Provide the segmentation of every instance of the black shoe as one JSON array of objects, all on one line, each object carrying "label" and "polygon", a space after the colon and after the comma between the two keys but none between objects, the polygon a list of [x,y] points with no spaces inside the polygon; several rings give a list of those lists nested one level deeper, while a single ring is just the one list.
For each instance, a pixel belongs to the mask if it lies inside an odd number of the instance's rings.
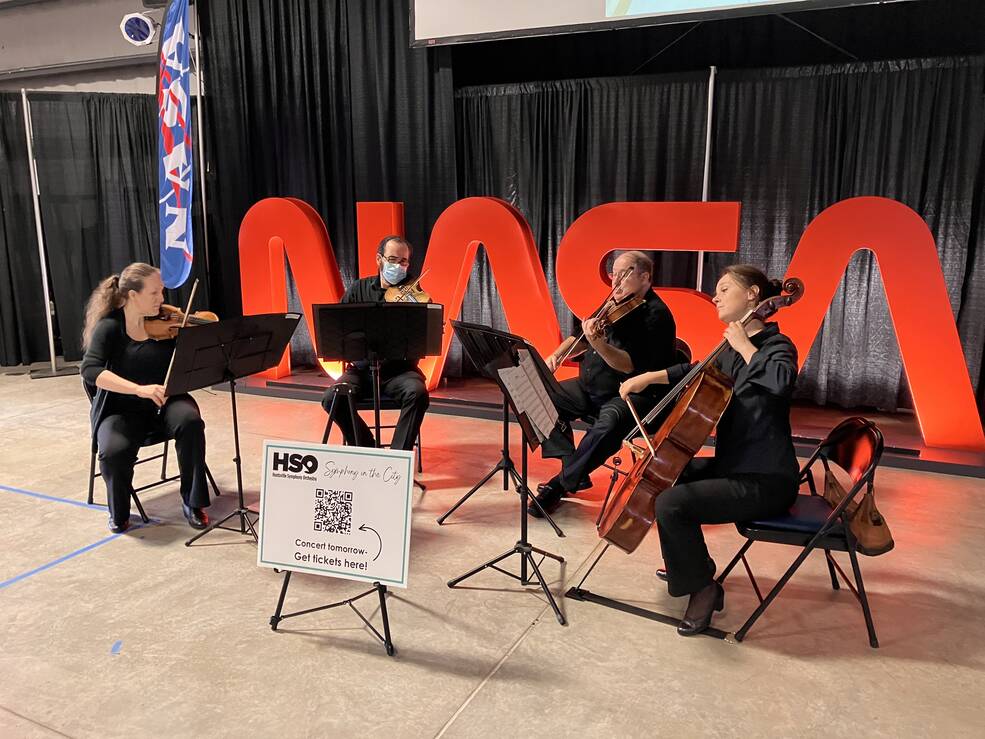
[{"label": "black shoe", "polygon": [[561,505],[563,492],[549,483],[538,486],[538,492],[535,497],[536,501],[540,504],[540,508],[533,502],[528,503],[528,513],[535,518],[544,518],[541,509],[548,514],[552,513]]},{"label": "black shoe", "polygon": [[[667,582],[668,580],[667,572],[665,568],[660,568],[655,571],[655,576],[663,582]],[[714,577],[717,567],[716,563],[709,557],[708,563],[711,576]]]},{"label": "black shoe", "polygon": [[206,512],[200,508],[192,508],[183,503],[182,510],[185,517],[191,527],[197,529],[203,529],[207,527],[209,523],[209,518]]},{"label": "black shoe", "polygon": [[130,526],[129,518],[121,523],[115,521],[111,515],[108,520],[108,525],[111,532],[117,534],[125,532]]},{"label": "black shoe", "polygon": [[679,634],[683,636],[690,636],[699,634],[709,627],[713,613],[724,609],[724,590],[721,585],[713,581],[702,589],[692,594],[684,616],[677,629]]}]

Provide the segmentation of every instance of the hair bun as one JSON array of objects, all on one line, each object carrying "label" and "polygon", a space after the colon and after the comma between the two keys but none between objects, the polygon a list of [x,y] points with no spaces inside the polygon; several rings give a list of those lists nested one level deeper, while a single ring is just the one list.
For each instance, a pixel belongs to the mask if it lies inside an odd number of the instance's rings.
[{"label": "hair bun", "polygon": [[763,297],[766,298],[777,296],[781,294],[783,289],[783,282],[778,279],[770,279],[768,282],[768,286],[766,293]]}]

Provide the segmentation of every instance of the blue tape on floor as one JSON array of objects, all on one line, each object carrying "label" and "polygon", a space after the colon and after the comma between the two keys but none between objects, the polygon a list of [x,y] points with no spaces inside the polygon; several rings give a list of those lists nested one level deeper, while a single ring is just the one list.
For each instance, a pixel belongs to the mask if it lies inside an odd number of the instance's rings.
[{"label": "blue tape on floor", "polygon": [[0,484],[0,490],[36,498],[38,499],[74,505],[75,506],[97,510],[105,511],[107,507],[71,499],[57,497],[23,489],[8,486]]},{"label": "blue tape on floor", "polygon": [[[45,564],[4,581],[0,582],[0,590],[27,578],[52,568],[64,562],[101,546],[126,534],[121,533],[119,534],[113,534],[105,538],[65,555]],[[132,532],[145,527],[147,525],[134,525],[127,531]],[[150,525],[158,522],[153,519]]]},{"label": "blue tape on floor", "polygon": [[117,640],[113,645],[111,649],[111,654],[116,655],[120,654],[122,646],[122,640]]}]

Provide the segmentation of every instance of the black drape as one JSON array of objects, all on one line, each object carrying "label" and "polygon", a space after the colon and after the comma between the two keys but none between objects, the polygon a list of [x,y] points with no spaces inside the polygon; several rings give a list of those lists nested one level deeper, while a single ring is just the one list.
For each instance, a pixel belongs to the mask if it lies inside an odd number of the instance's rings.
[{"label": "black drape", "polygon": [[[508,201],[527,217],[537,241],[548,282],[564,332],[573,330],[573,317],[558,294],[554,277],[556,250],[566,230],[579,215],[599,204],[618,200],[701,200],[707,97],[706,72],[634,78],[594,79],[465,88],[455,93],[460,157],[461,196],[492,195]],[[463,319],[506,328],[488,262],[479,254],[463,308]],[[693,286],[697,257],[683,253],[656,253],[655,285]],[[460,356],[457,352],[449,357],[446,371],[455,372]]]},{"label": "black drape", "polygon": [[26,364],[49,359],[44,300],[33,207],[31,182],[22,104],[20,94],[0,93],[0,365]]},{"label": "black drape", "polygon": [[[45,241],[62,352],[66,360],[81,358],[81,335],[84,303],[99,280],[137,260],[159,265],[157,137],[157,115],[154,95],[36,93],[28,95],[31,107]],[[196,255],[192,275],[179,291],[168,291],[168,299],[182,305],[194,277],[204,277],[204,243],[200,226],[195,229]],[[208,307],[208,290],[203,279],[193,307]],[[192,210],[198,222],[199,201],[196,194]]]},{"label": "black drape", "polygon": [[[778,277],[783,274],[807,224],[824,208],[846,198],[864,195],[886,196],[910,206],[925,219],[933,232],[971,377],[978,382],[985,334],[985,279],[981,222],[981,156],[985,124],[982,57],[859,63],[814,67],[721,72],[716,93],[711,199],[743,202],[739,260],[759,265]],[[879,271],[870,251],[854,255],[798,381],[798,396],[822,404],[890,409],[906,403],[905,377]],[[734,255],[708,254],[704,284],[713,286],[720,268],[735,259]],[[972,227],[972,213],[978,213],[977,234]]]},{"label": "black drape", "polygon": [[[451,71],[448,49],[409,49],[407,1],[293,0],[271,3],[260,0],[213,0],[200,8],[207,59],[210,160],[215,163],[214,199],[210,214],[222,284],[215,287],[224,310],[233,313],[241,309],[237,234],[243,215],[256,201],[269,196],[298,197],[310,203],[326,222],[346,284],[358,275],[354,208],[357,200],[395,200],[404,202],[407,237],[416,245],[415,262],[421,263],[431,226],[441,210],[456,199]],[[294,360],[314,360],[304,324],[292,344]],[[292,295],[292,307],[298,309],[297,295]]]}]

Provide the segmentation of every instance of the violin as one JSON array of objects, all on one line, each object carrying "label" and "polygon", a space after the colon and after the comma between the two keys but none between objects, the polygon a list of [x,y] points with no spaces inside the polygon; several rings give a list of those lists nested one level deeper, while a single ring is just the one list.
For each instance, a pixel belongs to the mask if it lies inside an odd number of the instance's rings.
[{"label": "violin", "polygon": [[428,270],[426,270],[414,280],[404,285],[391,287],[386,290],[384,296],[385,302],[432,303],[431,295],[419,288],[419,283]]},{"label": "violin", "polygon": [[[642,421],[629,400],[627,402],[648,449],[637,455],[632,468],[623,478],[618,489],[613,492],[598,521],[598,535],[628,553],[635,551],[653,524],[655,499],[663,491],[675,485],[684,469],[708,438],[724,412],[732,396],[732,379],[712,365],[713,361],[729,344],[724,339],[710,354],[690,371]],[[740,322],[744,326],[754,319],[764,321],[780,309],[796,302],[804,293],[803,281],[789,277],[784,283],[781,295],[768,298],[746,314]],[[652,438],[647,435],[644,426],[676,400],[676,404]],[[635,428],[625,440],[630,440],[636,433]]]},{"label": "violin", "polygon": [[[600,307],[588,317],[597,319],[597,331],[602,334],[618,321],[645,303],[645,299],[631,294],[620,301],[613,300],[612,296],[620,281],[631,271],[631,267],[616,278],[612,291]],[[576,358],[588,351],[590,345],[583,331],[578,337],[571,336],[564,340],[554,353],[559,356],[557,363],[558,368],[567,360]]]},{"label": "violin", "polygon": [[188,315],[187,320],[184,312],[180,308],[167,304],[163,304],[158,315],[145,318],[144,326],[150,338],[156,340],[167,340],[176,338],[178,329],[186,325],[199,325],[219,321],[218,315],[210,311],[197,311]]}]

